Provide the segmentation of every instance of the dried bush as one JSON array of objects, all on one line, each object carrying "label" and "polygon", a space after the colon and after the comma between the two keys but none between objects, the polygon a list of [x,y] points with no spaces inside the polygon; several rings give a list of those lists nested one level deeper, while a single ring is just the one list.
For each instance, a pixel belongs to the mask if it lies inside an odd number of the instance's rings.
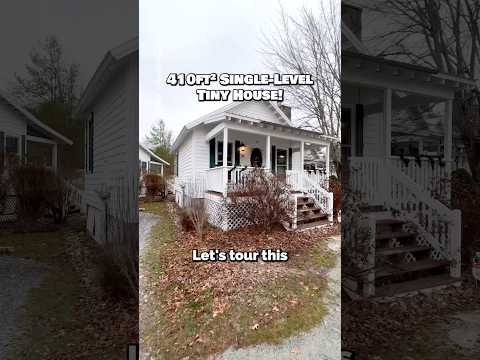
[{"label": "dried bush", "polygon": [[72,204],[72,196],[73,192],[72,187],[69,183],[67,179],[60,175],[52,172],[50,172],[50,181],[49,179],[50,186],[46,192],[46,198],[45,200],[47,209],[56,224],[60,224],[64,223],[68,215],[70,207]]},{"label": "dried bush", "polygon": [[336,217],[341,209],[342,203],[342,194],[341,189],[342,189],[340,181],[336,176],[330,176],[329,181],[329,191],[333,193],[333,208],[334,216]]},{"label": "dried bush", "polygon": [[290,194],[290,186],[276,176],[269,173],[260,168],[256,168],[247,174],[244,181],[243,186],[236,186],[233,190],[229,191],[228,195],[234,205],[242,204],[246,210],[243,217],[251,224],[261,226],[266,232],[270,232],[275,224],[283,222],[288,222],[292,220],[293,210],[293,203],[289,200]]},{"label": "dried bush", "polygon": [[467,264],[471,263],[473,255],[476,251],[480,251],[480,224],[479,220],[480,216],[480,183],[476,182],[473,178],[467,171],[462,169],[452,172],[451,197],[452,208],[460,209],[462,213],[462,263]]},{"label": "dried bush", "polygon": [[47,213],[48,206],[46,201],[48,196],[48,190],[51,186],[50,181],[52,177],[51,170],[41,167],[37,167],[29,165],[18,165],[9,169],[9,176],[10,182],[16,195],[17,215],[19,219],[35,221]]},{"label": "dried bush", "polygon": [[160,194],[164,195],[165,193],[165,182],[162,176],[161,175],[149,174],[145,174],[143,177],[144,186],[145,186],[147,192],[147,196],[148,196],[152,198]]},{"label": "dried bush", "polygon": [[117,184],[113,186],[109,197],[107,223],[107,232],[103,248],[104,252],[103,256],[104,260],[99,269],[103,285],[105,289],[115,296],[128,298],[132,302],[138,301],[138,292],[139,286],[138,277],[139,273],[138,266],[139,236],[138,203],[138,188],[137,179],[130,179],[128,180],[119,180]]},{"label": "dried bush", "polygon": [[205,206],[205,200],[202,198],[191,199],[191,206],[186,210],[189,216],[197,235],[201,239],[203,239],[205,229],[207,226],[207,212]]},{"label": "dried bush", "polygon": [[0,214],[4,212],[8,195],[9,188],[10,186],[8,177],[1,174],[0,175]]},{"label": "dried bush", "polygon": [[180,225],[181,225],[183,231],[190,232],[188,231],[193,231],[195,228],[189,212],[189,208],[184,208],[179,210]]}]

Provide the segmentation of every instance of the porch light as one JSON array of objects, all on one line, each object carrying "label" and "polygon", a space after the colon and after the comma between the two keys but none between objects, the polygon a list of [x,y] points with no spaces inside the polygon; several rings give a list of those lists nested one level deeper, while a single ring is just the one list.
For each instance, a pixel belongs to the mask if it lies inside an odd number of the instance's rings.
[{"label": "porch light", "polygon": [[246,148],[245,144],[241,143],[239,147],[239,151],[241,155],[245,155],[245,154],[247,150],[247,146]]}]

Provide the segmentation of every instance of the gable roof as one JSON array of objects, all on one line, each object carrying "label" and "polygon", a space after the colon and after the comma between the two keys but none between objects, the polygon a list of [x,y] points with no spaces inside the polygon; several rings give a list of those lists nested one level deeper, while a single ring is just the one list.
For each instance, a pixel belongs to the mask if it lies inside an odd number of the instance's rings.
[{"label": "gable roof", "polygon": [[164,164],[169,166],[171,164],[169,163],[157,155],[152,151],[145,146],[139,143],[139,147],[146,152],[153,158],[157,161],[160,162],[164,163]]},{"label": "gable roof", "polygon": [[22,106],[15,100],[4,92],[0,90],[0,98],[15,111],[21,115],[27,122],[27,124],[36,129],[49,135],[58,142],[63,144],[72,145],[73,141],[69,139],[52,128],[45,124]]},{"label": "gable roof", "polygon": [[[269,122],[265,118],[257,117],[251,114],[246,114],[241,111],[241,106],[247,102],[233,102],[205,115],[202,116],[184,126],[175,140],[173,146],[173,151],[181,144],[192,129],[198,126],[227,120],[228,122],[233,117],[248,119],[248,120],[256,122]],[[281,126],[293,127],[292,122],[286,114],[282,111],[277,103],[273,101],[262,101],[262,103],[272,109]]]},{"label": "gable roof", "polygon": [[116,72],[121,66],[138,53],[139,46],[138,41],[138,37],[137,37],[123,43],[107,52],[90,80],[81,97],[75,112],[77,114],[85,112],[94,101],[99,93],[100,93],[104,84],[108,82],[111,78],[115,76]]}]

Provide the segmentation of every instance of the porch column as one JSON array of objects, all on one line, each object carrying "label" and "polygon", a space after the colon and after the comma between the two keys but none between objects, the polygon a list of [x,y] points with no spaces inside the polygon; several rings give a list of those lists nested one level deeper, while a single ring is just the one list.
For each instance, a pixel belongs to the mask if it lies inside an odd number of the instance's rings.
[{"label": "porch column", "polygon": [[228,128],[224,128],[223,137],[223,157],[222,162],[223,166],[227,166],[228,152]]},{"label": "porch column", "polygon": [[385,125],[385,158],[391,158],[391,130],[392,108],[392,89],[390,88],[385,89],[384,98]]},{"label": "porch column", "polygon": [[303,139],[300,143],[300,171],[303,172],[304,170],[304,143]]},{"label": "porch column", "polygon": [[271,139],[270,135],[267,135],[266,138],[266,153],[265,168],[268,170],[272,169],[271,168]]},{"label": "porch column", "polygon": [[326,147],[325,157],[326,163],[326,176],[328,180],[330,176],[330,145],[329,143]]},{"label": "porch column", "polygon": [[227,167],[228,165],[227,161],[228,157],[228,129],[226,126],[223,131],[223,154],[222,163],[223,167],[222,171],[223,181],[223,188],[224,190],[223,193],[225,197],[227,194],[228,175],[228,171]]},{"label": "porch column", "polygon": [[448,177],[451,171],[452,153],[453,133],[453,124],[452,120],[453,116],[453,101],[454,100],[450,99],[445,102],[445,106],[444,123],[445,121],[444,130],[444,152],[445,164]]},{"label": "porch column", "polygon": [[57,168],[57,147],[58,147],[57,143],[54,143],[52,146],[52,167],[55,171]]}]

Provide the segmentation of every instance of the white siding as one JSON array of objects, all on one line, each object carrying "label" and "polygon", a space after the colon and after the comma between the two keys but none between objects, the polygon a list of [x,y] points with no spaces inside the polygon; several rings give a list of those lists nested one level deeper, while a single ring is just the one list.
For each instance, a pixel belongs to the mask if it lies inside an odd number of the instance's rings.
[{"label": "white siding", "polygon": [[382,130],[383,126],[383,114],[375,114],[364,117],[364,121],[363,131],[364,151],[364,157],[382,157],[384,154],[384,138]]},{"label": "white siding", "polygon": [[[84,196],[87,210],[95,214],[96,228],[104,229],[104,217],[105,205],[98,195],[98,191],[111,191],[121,184],[129,184],[136,181],[138,169],[138,156],[136,150],[138,146],[138,84],[138,64],[134,63],[126,66],[105,88],[90,110],[94,112],[94,172],[86,175]],[[103,238],[102,234],[97,234],[94,239],[101,242]]]},{"label": "white siding", "polygon": [[151,157],[143,148],[139,147],[139,159],[140,161],[149,162]]},{"label": "white siding", "polygon": [[0,131],[10,136],[19,136],[26,135],[27,130],[27,126],[26,121],[7,104],[0,100]]},{"label": "white siding", "polygon": [[193,168],[194,174],[199,175],[207,169],[209,168],[209,144],[206,140],[206,136],[211,127],[198,127],[192,131],[192,144]]},{"label": "white siding", "polygon": [[250,102],[245,102],[234,108],[228,112],[242,116],[251,117],[260,120],[267,121],[280,124],[285,125],[285,122],[279,117],[280,115],[266,102],[248,101]]},{"label": "white siding", "polygon": [[192,177],[194,173],[193,164],[193,152],[192,139],[193,137],[191,133],[184,141],[178,150],[178,178],[183,179],[187,179]]}]

